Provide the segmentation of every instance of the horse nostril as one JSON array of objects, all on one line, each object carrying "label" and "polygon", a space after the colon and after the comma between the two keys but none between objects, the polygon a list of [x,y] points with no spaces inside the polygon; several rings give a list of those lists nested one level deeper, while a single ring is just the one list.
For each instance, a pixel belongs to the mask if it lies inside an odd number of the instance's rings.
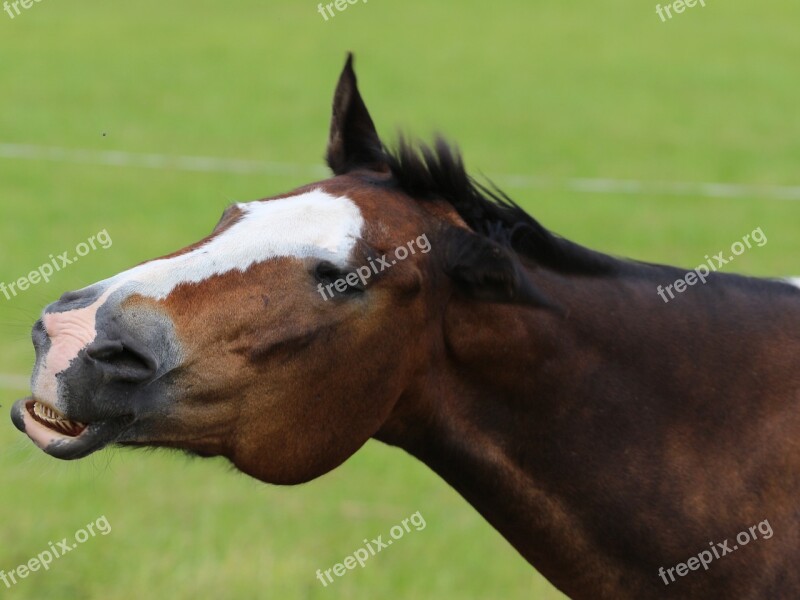
[{"label": "horse nostril", "polygon": [[34,347],[39,347],[45,344],[48,339],[48,334],[45,327],[42,319],[38,319],[33,325],[31,335]]},{"label": "horse nostril", "polygon": [[137,348],[132,344],[119,341],[106,341],[99,344],[95,344],[87,348],[87,356],[91,359],[113,380],[132,382],[142,382],[152,378],[157,369],[157,362],[147,348]]},{"label": "horse nostril", "polygon": [[83,294],[82,290],[75,290],[69,291],[63,293],[57,302],[66,303],[71,302],[77,300],[81,298]]}]

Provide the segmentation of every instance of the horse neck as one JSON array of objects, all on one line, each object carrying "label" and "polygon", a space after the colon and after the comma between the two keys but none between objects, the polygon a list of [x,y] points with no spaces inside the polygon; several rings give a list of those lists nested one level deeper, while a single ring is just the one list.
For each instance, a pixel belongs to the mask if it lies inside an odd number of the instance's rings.
[{"label": "horse neck", "polygon": [[[564,414],[565,405],[560,383],[574,377],[583,356],[576,349],[577,331],[566,332],[563,316],[551,310],[506,305],[473,303],[447,310],[442,355],[432,357],[426,375],[406,392],[376,439],[401,447],[427,464],[472,504],[530,563],[562,589],[573,589],[577,583],[587,590],[603,590],[615,570],[593,555],[594,570],[574,557],[594,551],[577,518],[550,485],[560,463],[549,427]],[[546,290],[561,301],[567,299],[567,310],[574,310],[581,300],[568,297],[576,287],[561,277],[545,275]],[[609,285],[601,285],[612,296]],[[580,327],[590,326],[579,319]]]},{"label": "horse neck", "polygon": [[[422,460],[464,496],[529,562],[570,597],[612,598],[662,596],[663,584],[655,574],[667,555],[675,564],[699,540],[693,528],[653,527],[653,523],[701,523],[721,538],[763,518],[765,509],[756,498],[745,502],[738,490],[744,485],[774,488],[769,519],[789,529],[796,521],[796,475],[800,458],[786,456],[785,448],[794,443],[800,417],[796,358],[800,353],[800,307],[793,289],[777,282],[724,277],[707,286],[697,286],[667,305],[657,296],[657,285],[677,278],[677,269],[646,267],[624,276],[568,277],[541,270],[532,275],[543,292],[563,307],[563,312],[489,304],[456,307],[446,313],[442,351],[432,353],[427,373],[409,389],[377,438],[402,447]],[[782,457],[753,468],[746,483],[739,483],[742,461],[752,460],[743,438],[762,449],[762,456]],[[709,477],[704,457],[715,456],[714,477]],[[669,493],[664,493],[664,474],[669,474]]]}]

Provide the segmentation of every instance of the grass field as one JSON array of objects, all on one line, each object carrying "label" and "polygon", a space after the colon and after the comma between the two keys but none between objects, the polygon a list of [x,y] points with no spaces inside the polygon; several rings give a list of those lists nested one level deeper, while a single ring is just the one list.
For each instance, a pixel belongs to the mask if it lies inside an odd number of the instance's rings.
[{"label": "grass field", "polygon": [[[104,514],[113,530],[92,540],[7,590],[0,582],[0,596],[16,599],[133,599],[144,598],[553,599],[563,597],[535,572],[447,484],[403,453],[372,442],[339,470],[300,488],[272,488],[235,473],[221,461],[200,461],[169,453],[108,450],[76,464],[48,459],[12,427],[6,409],[27,391],[6,376],[27,376],[33,360],[28,331],[41,307],[61,295],[205,236],[227,203],[277,194],[317,178],[327,133],[331,92],[346,52],[354,49],[363,92],[384,138],[392,139],[398,128],[424,138],[438,130],[457,140],[474,170],[508,181],[507,191],[551,229],[606,252],[692,267],[760,226],[769,242],[738,257],[731,270],[762,275],[800,275],[800,203],[749,192],[728,198],[691,193],[588,193],[569,185],[576,178],[785,186],[800,185],[800,79],[797,75],[799,4],[785,0],[711,0],[662,24],[652,3],[576,0],[572,2],[369,0],[323,21],[314,2],[189,0],[120,2],[43,0],[13,19],[0,11],[0,144],[246,159],[291,165],[252,173],[113,166],[36,158],[0,157],[0,282],[11,282],[105,228],[114,246],[91,253],[44,283],[7,300],[0,295],[0,569],[9,571]],[[428,525],[324,589],[314,576],[418,510]],[[516,185],[509,174],[544,178],[543,185]]]}]

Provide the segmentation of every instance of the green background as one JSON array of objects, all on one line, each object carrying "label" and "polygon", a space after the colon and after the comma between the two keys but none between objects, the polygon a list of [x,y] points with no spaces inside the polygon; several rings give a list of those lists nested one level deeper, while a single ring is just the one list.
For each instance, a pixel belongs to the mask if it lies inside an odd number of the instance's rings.
[{"label": "green background", "polygon": [[[354,5],[325,22],[312,1],[291,2],[183,0],[159,1],[43,0],[13,19],[0,12],[0,143],[90,150],[245,159],[269,163],[261,171],[246,173],[105,165],[42,158],[0,157],[0,281],[11,282],[105,228],[114,246],[93,252],[54,277],[8,301],[0,295],[0,400],[3,416],[23,389],[34,358],[28,332],[40,309],[59,295],[190,243],[209,232],[227,203],[270,196],[320,177],[332,91],[347,50],[354,50],[363,93],[385,140],[402,130],[424,139],[439,131],[458,142],[474,172],[495,177],[513,197],[553,230],[597,249],[640,259],[694,266],[761,226],[769,242],[738,257],[728,270],[765,275],[800,275],[800,203],[746,190],[727,198],[691,191],[673,195],[653,191],[653,182],[716,182],[757,186],[800,185],[799,4],[788,1],[710,0],[662,24],[652,3],[616,0],[563,2],[372,0]],[[113,532],[94,539],[8,590],[0,583],[0,597],[34,599],[234,598],[501,599],[562,597],[436,475],[401,452],[372,442],[340,469],[303,487],[277,488],[248,479],[218,461],[191,460],[173,453],[108,450],[77,463],[61,463],[42,454],[4,418],[0,418],[0,569],[11,569],[104,514]],[[418,510],[428,523],[325,589],[315,578],[316,569],[326,569]],[[579,191],[575,178],[641,181],[629,191]]]}]

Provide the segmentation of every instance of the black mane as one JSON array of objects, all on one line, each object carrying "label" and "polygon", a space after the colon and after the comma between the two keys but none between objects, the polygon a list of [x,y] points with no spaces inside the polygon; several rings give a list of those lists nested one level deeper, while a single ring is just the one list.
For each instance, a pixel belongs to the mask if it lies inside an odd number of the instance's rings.
[{"label": "black mane", "polygon": [[460,153],[441,138],[437,138],[433,147],[425,145],[413,145],[401,137],[397,150],[384,150],[384,158],[392,173],[392,183],[413,198],[423,200],[439,198],[449,202],[470,228],[511,249],[540,265],[559,272],[589,275],[605,275],[618,273],[632,264],[580,246],[549,231],[494,185],[483,185],[470,176],[465,169]]}]

